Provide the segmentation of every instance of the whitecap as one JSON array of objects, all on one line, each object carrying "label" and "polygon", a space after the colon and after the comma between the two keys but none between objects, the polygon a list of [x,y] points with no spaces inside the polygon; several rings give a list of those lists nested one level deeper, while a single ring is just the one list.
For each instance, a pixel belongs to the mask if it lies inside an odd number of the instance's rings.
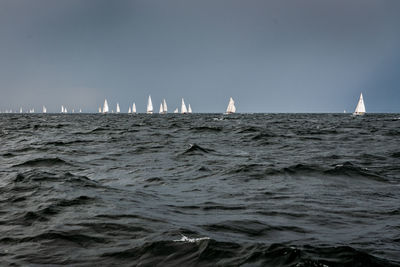
[{"label": "whitecap", "polygon": [[204,240],[208,240],[210,239],[209,237],[193,238],[189,238],[183,235],[182,234],[182,238],[178,240],[172,240],[175,242],[187,242],[192,243]]}]

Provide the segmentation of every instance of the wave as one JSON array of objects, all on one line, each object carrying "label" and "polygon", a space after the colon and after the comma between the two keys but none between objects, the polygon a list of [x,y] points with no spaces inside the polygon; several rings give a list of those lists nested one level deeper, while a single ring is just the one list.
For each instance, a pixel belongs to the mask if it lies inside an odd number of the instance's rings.
[{"label": "wave", "polygon": [[252,140],[265,140],[271,138],[277,137],[277,135],[271,132],[264,131],[264,132],[258,134],[253,137],[252,136]]},{"label": "wave", "polygon": [[[39,206],[43,207],[41,209],[23,212],[20,216],[15,216],[16,218],[9,220],[3,221],[2,220],[0,224],[11,225],[19,225],[30,226],[37,222],[41,222],[48,221],[54,216],[60,213],[63,209],[68,208],[74,206],[82,205],[86,205],[91,203],[97,199],[91,197],[85,196],[80,196],[75,198],[69,199],[52,199],[47,201],[51,202],[46,204],[43,203]],[[20,201],[24,201],[28,200],[28,198],[18,200]]]},{"label": "wave", "polygon": [[279,168],[271,168],[267,166],[260,164],[248,164],[240,165],[237,167],[226,172],[226,174],[233,175],[244,174],[250,178],[256,178],[261,179],[265,178],[269,176],[288,175],[294,176],[301,175],[305,176],[309,175],[314,176],[320,176],[324,177],[329,176],[338,176],[355,177],[368,178],[373,179],[379,181],[387,181],[387,178],[366,168],[360,167],[350,162],[345,162],[342,164],[337,164],[332,167],[328,168],[323,166],[304,164],[298,164],[287,167]]},{"label": "wave", "polygon": [[86,247],[94,243],[106,243],[107,239],[105,238],[79,233],[79,231],[74,232],[74,231],[65,232],[61,231],[48,231],[37,235],[26,237],[19,239],[19,243],[24,242],[30,242],[53,241],[65,241],[69,243],[71,242],[76,244],[80,246]]},{"label": "wave", "polygon": [[190,144],[189,148],[182,153],[183,154],[185,155],[190,154],[205,154],[209,153],[214,152],[214,150],[206,148],[204,148],[196,144]]},{"label": "wave", "polygon": [[189,240],[194,242],[159,241],[146,243],[140,246],[108,252],[102,254],[102,263],[107,264],[117,263],[137,266],[141,265],[158,266],[240,266],[244,265],[249,266],[282,266],[280,267],[307,266],[323,267],[330,266],[361,266],[394,267],[399,265],[347,246],[324,246],[318,247],[306,245],[302,246],[293,246],[282,244],[274,244],[270,245],[260,244],[240,244],[232,242],[221,242],[206,238],[199,240],[182,237],[182,240]]},{"label": "wave", "polygon": [[89,140],[73,140],[71,141],[54,141],[43,144],[45,145],[49,145],[60,146],[64,146],[74,144],[78,144],[91,143],[95,141]]},{"label": "wave", "polygon": [[12,181],[14,184],[13,188],[7,189],[16,191],[22,189],[15,186],[15,185],[22,186],[28,190],[31,188],[37,188],[37,183],[43,183],[43,182],[64,184],[64,186],[77,187],[91,187],[106,188],[100,184],[96,181],[92,180],[85,176],[75,175],[69,172],[59,174],[51,172],[40,171],[36,169],[33,169],[26,172],[16,174]]},{"label": "wave", "polygon": [[334,168],[324,171],[325,174],[334,175],[346,176],[351,177],[360,177],[371,178],[382,181],[386,181],[387,179],[365,168],[362,168],[353,164],[350,162],[344,162],[346,163],[335,165],[335,167]]},{"label": "wave", "polygon": [[250,126],[252,127],[247,127],[238,131],[238,133],[253,133],[262,131],[262,129],[258,127],[256,127]]},{"label": "wave", "polygon": [[192,130],[196,132],[197,133],[204,132],[213,133],[217,133],[222,131],[224,129],[221,127],[211,127],[204,126],[200,127],[194,127],[189,129]]},{"label": "wave", "polygon": [[63,165],[67,166],[71,166],[71,164],[57,157],[53,157],[55,158],[39,158],[28,160],[22,163],[11,166],[13,167],[51,167]]},{"label": "wave", "polygon": [[202,226],[205,230],[215,232],[227,232],[239,234],[243,234],[252,237],[258,237],[267,236],[275,232],[292,232],[301,233],[303,234],[308,232],[304,229],[299,227],[293,226],[279,226],[269,225],[259,221],[255,220],[245,220],[241,221],[228,221],[221,223],[215,224],[211,224]]},{"label": "wave", "polygon": [[391,157],[396,158],[400,158],[400,152],[395,152],[391,154]]}]

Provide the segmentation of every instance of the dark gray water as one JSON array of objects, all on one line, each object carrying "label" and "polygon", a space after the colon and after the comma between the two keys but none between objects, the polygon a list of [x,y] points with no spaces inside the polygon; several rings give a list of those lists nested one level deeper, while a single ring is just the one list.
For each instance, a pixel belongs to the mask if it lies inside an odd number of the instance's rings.
[{"label": "dark gray water", "polygon": [[294,266],[400,266],[400,114],[353,116],[345,114],[318,114],[194,115],[12,115],[0,114],[0,260],[2,265],[66,264],[71,265],[153,265]]}]

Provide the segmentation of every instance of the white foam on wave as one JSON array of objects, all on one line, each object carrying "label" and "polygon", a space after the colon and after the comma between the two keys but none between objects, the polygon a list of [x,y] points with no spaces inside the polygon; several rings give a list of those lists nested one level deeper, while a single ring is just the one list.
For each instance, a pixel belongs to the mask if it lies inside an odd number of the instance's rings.
[{"label": "white foam on wave", "polygon": [[185,242],[192,243],[204,240],[208,240],[210,239],[209,237],[193,238],[189,238],[183,235],[182,234],[182,238],[178,240],[172,240],[175,242]]}]

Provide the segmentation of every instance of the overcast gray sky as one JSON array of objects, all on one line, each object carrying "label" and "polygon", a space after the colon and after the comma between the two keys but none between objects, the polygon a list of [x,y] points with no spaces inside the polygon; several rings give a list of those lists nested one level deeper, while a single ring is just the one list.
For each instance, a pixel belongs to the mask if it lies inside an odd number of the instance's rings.
[{"label": "overcast gray sky", "polygon": [[106,97],[113,108],[118,101],[123,112],[135,101],[139,111],[144,111],[148,94],[152,95],[154,106],[158,107],[161,98],[166,98],[170,110],[178,106],[182,96],[195,112],[224,112],[230,96],[235,99],[238,112],[334,112],[353,111],[360,93],[364,94],[367,112],[400,112],[400,1],[396,0],[151,0],[130,1],[84,0],[0,0],[0,109],[39,108],[45,103],[49,111],[59,111],[62,104],[72,109],[82,107],[84,111],[95,112]]}]

